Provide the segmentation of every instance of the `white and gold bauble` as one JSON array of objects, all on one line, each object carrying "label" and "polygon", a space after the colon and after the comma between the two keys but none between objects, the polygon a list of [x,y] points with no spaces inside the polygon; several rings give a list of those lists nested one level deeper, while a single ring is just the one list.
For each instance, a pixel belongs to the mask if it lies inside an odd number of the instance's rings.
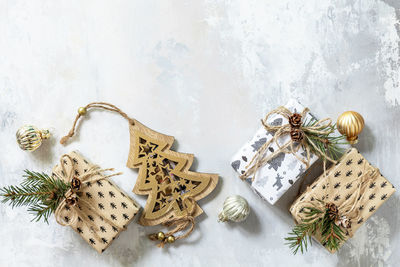
[{"label": "white and gold bauble", "polygon": [[248,204],[247,200],[242,197],[238,195],[232,195],[234,196],[227,197],[225,201],[224,200],[223,208],[222,212],[218,215],[220,223],[221,222],[225,222],[229,220],[235,222],[240,222],[245,220],[248,216],[250,212],[249,204]]},{"label": "white and gold bauble", "polygon": [[33,151],[37,149],[41,145],[43,140],[49,138],[50,134],[49,130],[40,130],[36,127],[31,125],[25,125],[18,129],[16,133],[16,135],[17,141],[21,149],[29,151]]}]

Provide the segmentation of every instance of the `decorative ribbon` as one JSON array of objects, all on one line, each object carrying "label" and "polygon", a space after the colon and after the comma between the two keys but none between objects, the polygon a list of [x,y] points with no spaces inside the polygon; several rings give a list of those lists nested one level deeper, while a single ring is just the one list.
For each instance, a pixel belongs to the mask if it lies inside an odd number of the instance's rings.
[{"label": "decorative ribbon", "polygon": [[[99,231],[98,227],[93,222],[88,219],[87,214],[84,213],[84,210],[89,210],[97,213],[95,207],[89,202],[79,197],[77,193],[83,188],[87,186],[86,182],[95,182],[99,180],[111,178],[110,177],[122,174],[123,173],[117,173],[105,176],[97,175],[105,171],[113,171],[113,168],[106,169],[102,169],[98,166],[94,165],[84,174],[80,176],[74,176],[73,173],[74,170],[73,165],[74,163],[72,159],[69,155],[65,154],[60,158],[60,165],[62,168],[62,172],[65,177],[60,177],[60,174],[55,174],[60,179],[71,183],[71,188],[65,194],[64,199],[58,206],[55,212],[56,222],[63,226],[70,226],[75,224],[79,219],[83,221],[97,238],[99,238],[97,231]],[[68,175],[64,163],[65,158],[69,160],[72,167]],[[111,221],[103,217],[106,222],[115,227],[120,231],[125,229],[115,224]]]},{"label": "decorative ribbon", "polygon": [[[192,197],[187,197],[182,201],[185,202],[185,200],[190,201],[192,205],[191,209],[187,211],[187,215],[183,217],[175,218],[174,218],[170,220],[163,224],[167,227],[175,226],[175,228],[169,232],[165,233],[165,238],[156,246],[163,248],[164,246],[167,242],[167,238],[178,232],[182,231],[188,227],[189,226],[190,226],[189,230],[183,234],[179,236],[175,237],[175,241],[181,239],[183,239],[187,237],[193,232],[195,225],[195,221],[193,216],[195,211],[196,204]],[[148,236],[150,240],[156,240],[156,238],[154,234],[152,234]]]},{"label": "decorative ribbon", "polygon": [[[301,124],[298,129],[302,131],[303,137],[300,141],[294,141],[292,138],[282,145],[278,142],[280,137],[290,134],[294,127],[289,123],[277,126],[268,123],[269,116],[276,114],[281,115],[289,121],[290,117],[296,113],[293,113],[284,106],[281,106],[276,109],[268,113],[265,118],[261,120],[263,127],[269,132],[274,132],[274,136],[270,140],[263,144],[253,157],[250,162],[246,167],[246,171],[239,177],[243,180],[253,175],[252,181],[254,180],[256,172],[268,162],[277,156],[282,153],[292,154],[308,168],[310,164],[310,150],[312,149],[318,153],[323,158],[324,166],[324,170],[326,170],[326,160],[336,164],[336,161],[321,151],[311,139],[306,134],[312,134],[329,135],[334,131],[333,127],[328,127],[332,125],[332,121],[329,117],[318,121],[312,126],[304,126]],[[266,151],[274,143],[279,148],[267,156]],[[296,154],[302,146],[306,152],[306,157],[305,159]],[[303,119],[309,111],[307,107],[300,114]]]},{"label": "decorative ribbon", "polygon": [[[361,176],[347,182],[351,184],[355,181],[358,181],[356,188],[351,197],[346,200],[340,204],[337,208],[339,217],[345,218],[356,221],[359,219],[360,211],[358,207],[363,200],[365,191],[367,189],[369,182],[374,180],[380,176],[380,172],[378,168],[370,167],[371,168]],[[299,201],[292,207],[293,213],[294,218],[300,223],[305,220],[307,220],[307,224],[312,223],[322,218],[325,214],[324,212],[316,214],[312,216],[307,216],[302,210],[312,207],[322,211],[324,210],[327,204],[333,203],[334,190],[333,185],[332,176],[327,176],[329,177],[327,183],[326,182],[328,192],[324,195],[326,196],[325,200],[322,200],[317,197],[309,187],[307,189],[305,193],[312,200],[304,201]],[[350,238],[353,234],[350,230],[349,232]]]}]

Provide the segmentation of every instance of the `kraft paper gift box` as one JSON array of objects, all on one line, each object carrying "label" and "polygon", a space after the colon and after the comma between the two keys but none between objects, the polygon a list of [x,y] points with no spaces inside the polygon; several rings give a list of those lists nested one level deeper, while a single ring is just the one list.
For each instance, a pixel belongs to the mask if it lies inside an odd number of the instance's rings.
[{"label": "kraft paper gift box", "polygon": [[[101,254],[126,227],[132,220],[140,209],[139,205],[116,186],[109,178],[104,179],[105,175],[101,172],[96,172],[92,177],[94,182],[82,180],[82,185],[80,190],[76,194],[78,197],[77,206],[80,212],[78,218],[70,227],[74,229],[89,244]],[[66,158],[58,165],[53,168],[53,176],[57,177],[65,181],[69,182],[68,173],[72,170],[74,177],[80,177],[94,168],[94,164],[90,163],[75,151],[68,154],[70,160]],[[72,209],[66,206],[62,212],[63,220],[67,222],[71,216]],[[64,164],[65,172],[60,164]],[[85,203],[89,203],[89,205],[82,205]]]},{"label": "kraft paper gift box", "polygon": [[[354,218],[349,217],[351,227],[347,229],[344,241],[351,237],[364,222],[377,211],[382,204],[395,192],[395,188],[386,178],[382,176],[378,169],[374,167],[354,148],[347,151],[337,163],[328,170],[326,176],[322,175],[308,187],[306,191],[292,204],[290,211],[295,220],[299,223],[301,220],[299,216],[302,207],[301,203],[319,200],[325,203],[334,203],[339,209],[339,216],[341,212],[340,207],[347,200],[351,201],[351,204],[355,203],[352,214],[357,214]],[[359,186],[366,189],[358,193]],[[317,235],[314,237],[321,242],[321,237]],[[329,251],[333,253],[336,251]],[[341,245],[345,242],[341,242]]]},{"label": "kraft paper gift box", "polygon": [[[247,178],[246,180],[251,186],[254,191],[262,198],[272,204],[275,204],[279,199],[302,175],[306,170],[306,165],[299,160],[292,154],[280,153],[257,171],[254,177]],[[240,176],[246,171],[246,167],[262,145],[274,137],[274,133],[267,131],[262,125],[249,142],[243,145],[241,149],[235,154],[232,160],[231,165]],[[300,113],[306,108],[296,100],[292,99],[284,106],[293,113]],[[268,121],[275,126],[289,123],[287,119],[281,115],[273,114]],[[283,135],[278,140],[281,145],[290,140],[290,135]],[[306,159],[306,152],[302,147],[295,153],[300,157]],[[268,149],[266,155],[274,152],[277,148],[276,144],[272,143]],[[310,157],[310,167],[319,158],[311,152]],[[303,121],[315,118],[312,114],[308,112]]]}]

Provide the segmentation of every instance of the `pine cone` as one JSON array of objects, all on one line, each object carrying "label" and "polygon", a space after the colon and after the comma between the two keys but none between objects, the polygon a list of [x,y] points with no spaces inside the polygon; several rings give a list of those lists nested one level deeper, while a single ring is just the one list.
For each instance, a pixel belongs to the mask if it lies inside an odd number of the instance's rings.
[{"label": "pine cone", "polygon": [[49,198],[48,196],[48,200],[55,200],[57,198],[57,194],[53,191],[52,193],[51,191]]},{"label": "pine cone", "polygon": [[66,204],[69,206],[73,206],[78,202],[78,198],[76,197],[68,197],[70,198],[66,198]]},{"label": "pine cone", "polygon": [[351,220],[346,217],[348,216],[340,216],[339,218],[335,220],[335,224],[339,226],[341,226],[346,229],[351,228]]},{"label": "pine cone", "polygon": [[299,129],[295,128],[290,131],[290,133],[291,139],[296,142],[300,142],[303,139],[304,135],[303,131]]},{"label": "pine cone", "polygon": [[302,116],[300,114],[296,113],[292,114],[289,118],[289,123],[292,128],[300,128],[300,127],[302,123]]},{"label": "pine cone", "polygon": [[79,190],[81,186],[81,182],[78,178],[74,177],[71,182],[71,188],[74,190]]},{"label": "pine cone", "polygon": [[330,219],[332,220],[336,220],[337,217],[338,219],[338,210],[337,206],[333,203],[327,203],[325,206],[326,209]]}]

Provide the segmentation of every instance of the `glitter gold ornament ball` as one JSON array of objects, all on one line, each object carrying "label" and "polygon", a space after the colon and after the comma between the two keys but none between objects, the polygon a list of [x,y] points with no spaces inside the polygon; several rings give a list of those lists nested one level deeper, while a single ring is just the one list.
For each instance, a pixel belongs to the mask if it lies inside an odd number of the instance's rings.
[{"label": "glitter gold ornament ball", "polygon": [[34,126],[30,125],[25,125],[18,129],[17,133],[16,134],[17,141],[21,149],[29,151],[33,151],[37,149],[42,143],[43,139],[48,139],[50,136],[50,132],[47,130],[40,130]]},{"label": "glitter gold ornament ball", "polygon": [[348,140],[350,144],[356,144],[358,141],[358,136],[362,131],[364,127],[365,123],[363,117],[358,113],[354,111],[347,111],[343,113],[342,113],[337,120],[337,126],[338,130],[341,134],[346,135],[347,139]]}]

